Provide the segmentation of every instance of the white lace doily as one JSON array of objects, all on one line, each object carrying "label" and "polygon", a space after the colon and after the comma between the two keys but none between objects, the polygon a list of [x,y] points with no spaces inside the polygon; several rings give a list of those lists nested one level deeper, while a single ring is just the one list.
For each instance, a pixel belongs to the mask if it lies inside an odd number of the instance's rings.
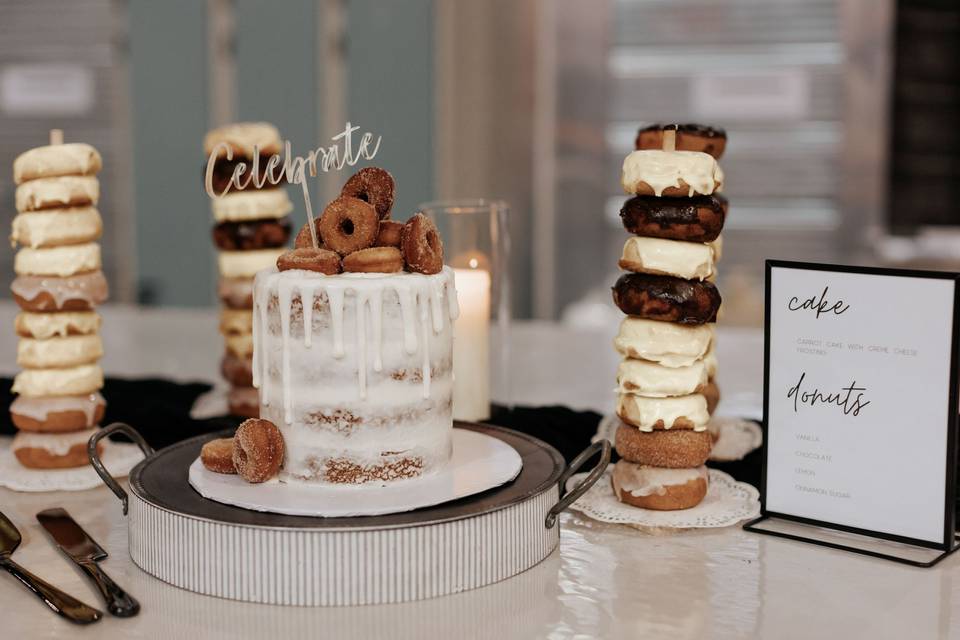
[{"label": "white lace doily", "polygon": [[[709,528],[726,527],[758,516],[760,512],[759,492],[749,484],[736,481],[726,473],[709,468],[709,488],[706,496],[700,504],[690,509],[675,511],[659,511],[640,508],[624,504],[617,500],[611,486],[612,463],[601,478],[582,496],[570,508],[601,522],[624,524],[645,530]],[[588,474],[583,473],[572,476],[567,483],[568,491]]]},{"label": "white lace doily", "polygon": [[[714,445],[709,459],[714,461],[723,462],[734,461],[742,459],[747,455],[761,446],[762,442],[762,430],[759,425],[752,421],[739,418],[727,417],[712,417],[710,424],[710,429],[719,431],[719,436]],[[614,414],[603,416],[598,426],[597,432],[592,439],[592,443],[604,438],[608,439],[613,444],[616,430],[620,423],[620,419]]]},{"label": "white lace doily", "polygon": [[[1,437],[0,442],[0,486],[17,491],[28,492],[69,491],[79,491],[98,487],[104,484],[92,466],[64,469],[41,470],[25,468],[17,460],[11,450],[12,437]],[[104,448],[102,459],[105,466],[115,478],[125,477],[144,456],[136,445],[128,443],[116,443],[106,439],[102,441]]]}]

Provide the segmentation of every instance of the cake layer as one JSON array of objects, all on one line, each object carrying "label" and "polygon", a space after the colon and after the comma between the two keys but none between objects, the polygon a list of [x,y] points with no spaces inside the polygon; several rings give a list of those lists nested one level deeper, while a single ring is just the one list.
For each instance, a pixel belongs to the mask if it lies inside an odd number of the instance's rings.
[{"label": "cake layer", "polygon": [[280,478],[328,482],[390,481],[430,471],[449,459],[452,433],[452,320],[458,313],[451,269],[429,276],[418,274],[345,274],[334,276],[296,270],[279,272],[274,269],[259,273],[254,284],[253,336],[254,344],[253,383],[260,391],[261,416],[276,423],[286,441],[286,457]]}]

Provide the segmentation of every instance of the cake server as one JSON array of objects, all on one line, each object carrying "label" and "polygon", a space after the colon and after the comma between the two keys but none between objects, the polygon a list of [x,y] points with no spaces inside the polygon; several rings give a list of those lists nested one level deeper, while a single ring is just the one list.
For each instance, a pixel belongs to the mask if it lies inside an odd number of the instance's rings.
[{"label": "cake server", "polygon": [[94,583],[106,602],[108,611],[113,615],[119,617],[132,617],[140,611],[140,603],[117,585],[100,567],[97,562],[104,559],[108,556],[107,552],[94,541],[63,508],[54,508],[39,512],[36,517],[56,543],[60,550],[85,572]]},{"label": "cake server", "polygon": [[87,624],[98,621],[102,616],[102,612],[91,607],[65,593],[29,572],[20,566],[11,559],[11,554],[18,548],[22,539],[19,531],[1,511],[0,514],[0,566],[10,573],[42,600],[52,610],[72,622],[80,624]]}]

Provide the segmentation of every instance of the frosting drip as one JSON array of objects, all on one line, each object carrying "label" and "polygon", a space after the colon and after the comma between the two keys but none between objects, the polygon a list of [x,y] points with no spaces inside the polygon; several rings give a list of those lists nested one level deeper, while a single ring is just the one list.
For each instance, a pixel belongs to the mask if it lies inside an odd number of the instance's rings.
[{"label": "frosting drip", "polygon": [[15,399],[10,408],[11,413],[27,417],[42,422],[46,421],[51,413],[80,412],[86,416],[86,427],[94,427],[94,419],[98,406],[105,406],[105,400],[99,392],[89,394],[73,396],[58,396],[30,397],[20,396]]},{"label": "frosting drip", "polygon": [[98,270],[93,272],[64,277],[21,275],[15,278],[11,286],[11,291],[16,295],[28,301],[32,301],[42,293],[48,293],[53,299],[59,309],[67,300],[80,300],[91,306],[97,305],[105,301],[108,295],[108,285],[102,271]]},{"label": "frosting drip", "polygon": [[254,286],[253,371],[253,386],[260,389],[260,403],[266,407],[277,401],[276,392],[270,384],[269,360],[265,355],[271,297],[275,297],[280,321],[281,347],[281,379],[280,400],[284,409],[284,420],[288,425],[293,421],[292,408],[290,351],[291,347],[291,314],[297,301],[302,318],[303,348],[313,348],[314,312],[319,302],[330,327],[331,352],[334,359],[340,360],[346,357],[344,316],[346,305],[351,304],[356,325],[351,350],[357,360],[357,397],[366,400],[369,369],[380,373],[383,369],[383,298],[388,291],[395,294],[402,320],[403,346],[407,354],[421,354],[420,380],[423,399],[431,397],[432,370],[429,335],[441,333],[445,327],[445,315],[451,322],[459,315],[452,269],[446,268],[441,273],[431,276],[416,274],[391,275],[358,273],[329,276],[301,270],[278,271],[274,268],[257,273]]}]

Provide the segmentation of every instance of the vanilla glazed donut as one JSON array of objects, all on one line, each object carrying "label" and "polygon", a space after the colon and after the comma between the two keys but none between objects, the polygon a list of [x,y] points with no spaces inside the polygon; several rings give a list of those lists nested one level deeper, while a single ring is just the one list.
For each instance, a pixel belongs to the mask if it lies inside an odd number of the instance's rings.
[{"label": "vanilla glazed donut", "polygon": [[714,333],[714,327],[708,324],[696,325],[686,325],[628,316],[622,320],[614,344],[617,351],[625,357],[645,360],[658,363],[668,367],[678,367],[689,366],[709,353]]},{"label": "vanilla glazed donut", "polygon": [[626,240],[618,266],[630,272],[672,276],[688,280],[708,280],[714,276],[714,252],[709,244],[645,237],[634,236]]},{"label": "vanilla glazed donut", "polygon": [[38,313],[58,311],[89,311],[96,305],[100,304],[106,300],[109,292],[107,282],[101,270],[65,277],[22,275],[16,277],[11,285],[11,290],[14,300],[24,311]]},{"label": "vanilla glazed donut", "polygon": [[686,151],[696,151],[706,153],[717,159],[722,156],[725,149],[727,137],[724,129],[697,124],[690,123],[686,124],[653,124],[639,129],[635,141],[636,150],[654,149],[658,150],[663,148],[663,132],[667,129],[675,129],[675,149]]},{"label": "vanilla glazed donut", "polygon": [[716,410],[721,398],[720,390],[714,379],[710,379],[706,385],[700,390],[700,394],[703,395],[707,403],[707,408],[708,414],[712,417],[716,411]]},{"label": "vanilla glazed donut", "polygon": [[12,243],[34,248],[81,244],[98,240],[102,234],[102,218],[95,207],[75,207],[66,209],[50,209],[38,212],[19,213],[13,220],[10,239]]},{"label": "vanilla glazed donut", "polygon": [[718,238],[722,230],[728,208],[728,200],[720,194],[715,193],[708,196],[697,196],[689,198],[661,198],[654,196],[634,196],[626,201],[620,211],[620,217],[625,229],[635,235],[693,242],[712,242]]},{"label": "vanilla glazed donut", "polygon": [[668,396],[654,397],[622,392],[617,395],[616,413],[622,421],[644,432],[675,429],[682,430],[705,431],[709,420],[706,398],[698,392],[682,396]]},{"label": "vanilla glazed donut", "polygon": [[692,197],[696,195],[709,195],[722,190],[724,178],[722,171],[714,158],[706,153],[687,151],[640,150],[631,152],[624,160],[621,177],[621,183],[625,193],[634,195],[676,197]]},{"label": "vanilla glazed donut", "polygon": [[99,182],[96,177],[78,176],[62,176],[32,180],[18,186],[15,193],[15,204],[17,211],[21,213],[25,212],[79,206],[96,206],[99,199]]},{"label": "vanilla glazed donut", "polygon": [[101,266],[100,245],[94,242],[36,249],[28,247],[24,247],[17,252],[14,262],[14,270],[17,275],[68,277],[78,274],[100,270]]},{"label": "vanilla glazed donut", "polygon": [[702,361],[696,361],[687,366],[669,367],[653,362],[630,358],[620,361],[617,376],[618,392],[624,394],[636,394],[652,398],[682,396],[701,392],[709,382],[705,366]]},{"label": "vanilla glazed donut", "polygon": [[626,424],[620,424],[615,435],[615,449],[622,458],[630,462],[657,467],[670,468],[694,468],[703,465],[708,458],[712,447],[713,439],[708,431],[678,430],[655,430],[647,433]]},{"label": "vanilla glazed donut", "polygon": [[96,313],[91,311],[80,312],[39,313],[19,312],[15,319],[15,330],[18,336],[28,338],[44,339],[77,335],[88,335],[99,331],[101,324],[101,317]]},{"label": "vanilla glazed donut", "polygon": [[219,326],[220,332],[224,335],[235,335],[252,334],[252,329],[253,317],[252,310],[223,308],[220,313],[220,322]]},{"label": "vanilla glazed donut", "polygon": [[25,397],[65,396],[90,394],[99,391],[103,386],[103,374],[101,368],[93,363],[66,368],[58,369],[25,369],[16,374],[11,391]]},{"label": "vanilla glazed donut", "polygon": [[619,501],[636,507],[655,510],[679,510],[691,508],[699,504],[707,494],[709,478],[705,465],[694,468],[675,469],[663,468],[642,465],[624,460],[619,460],[614,466],[611,476],[611,484],[615,495]]},{"label": "vanilla glazed donut", "polygon": [[708,281],[700,282],[668,276],[634,273],[629,273],[620,277],[613,288],[613,300],[619,309],[629,315],[654,320],[690,325],[714,323],[721,303],[721,297],[715,285]]},{"label": "vanilla glazed donut", "polygon": [[102,159],[98,151],[87,143],[67,143],[34,148],[22,153],[14,160],[13,167],[14,182],[18,185],[28,181],[43,178],[65,176],[89,176],[97,174],[102,167]]},{"label": "vanilla glazed donut", "polygon": [[[15,457],[24,467],[39,469],[55,469],[81,467],[88,464],[87,443],[90,437],[96,432],[97,428],[65,433],[40,433],[21,431],[14,436],[11,447]],[[98,455],[102,455],[104,445],[98,442],[97,449]]]},{"label": "vanilla glazed donut", "polygon": [[10,413],[12,421],[19,430],[35,432],[66,432],[87,429],[99,424],[103,419],[106,403],[99,391],[87,394],[71,396],[26,397],[22,396],[17,397],[10,406]]},{"label": "vanilla glazed donut", "polygon": [[18,341],[17,356],[17,364],[24,368],[31,369],[57,369],[93,363],[99,360],[103,354],[103,348],[100,336],[95,334],[60,337],[53,337],[44,339],[22,338]]},{"label": "vanilla glazed donut", "polygon": [[220,251],[218,255],[218,264],[220,275],[225,278],[241,278],[252,279],[259,271],[273,267],[280,256],[286,251],[282,246],[278,248],[264,249],[252,251]]},{"label": "vanilla glazed donut", "polygon": [[[235,158],[239,156],[250,160],[257,154],[268,156],[281,153],[283,146],[283,141],[277,128],[272,124],[265,122],[242,122],[225,125],[214,129],[206,134],[203,141],[204,153],[209,157],[218,145],[223,144],[229,148]],[[218,157],[225,157],[227,153],[222,147],[218,150]]]},{"label": "vanilla glazed donut", "polygon": [[224,342],[227,352],[239,358],[251,358],[253,354],[253,341],[252,334],[230,334],[224,336]]},{"label": "vanilla glazed donut", "polygon": [[232,192],[212,199],[211,207],[215,221],[219,223],[283,218],[292,211],[293,205],[284,189],[265,189],[261,190]]}]

